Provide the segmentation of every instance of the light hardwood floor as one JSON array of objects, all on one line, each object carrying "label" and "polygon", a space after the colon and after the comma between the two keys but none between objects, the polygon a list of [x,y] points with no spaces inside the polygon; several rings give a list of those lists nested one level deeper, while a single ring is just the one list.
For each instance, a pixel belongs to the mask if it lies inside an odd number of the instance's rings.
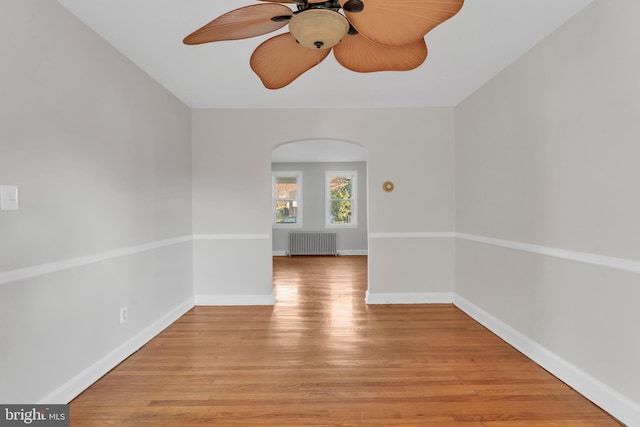
[{"label": "light hardwood floor", "polygon": [[70,403],[71,426],[332,426],[555,427],[619,426],[615,420],[451,305],[409,305],[367,306],[364,302],[367,257],[279,257],[274,259],[274,288],[277,303],[272,307],[196,307]]}]

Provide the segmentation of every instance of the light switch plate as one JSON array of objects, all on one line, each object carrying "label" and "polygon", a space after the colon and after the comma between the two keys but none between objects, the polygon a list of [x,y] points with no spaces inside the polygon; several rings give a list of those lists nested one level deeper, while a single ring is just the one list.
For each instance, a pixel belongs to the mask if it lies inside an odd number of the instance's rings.
[{"label": "light switch plate", "polygon": [[0,210],[17,210],[19,205],[18,204],[18,190],[17,186],[7,185],[0,185]]}]

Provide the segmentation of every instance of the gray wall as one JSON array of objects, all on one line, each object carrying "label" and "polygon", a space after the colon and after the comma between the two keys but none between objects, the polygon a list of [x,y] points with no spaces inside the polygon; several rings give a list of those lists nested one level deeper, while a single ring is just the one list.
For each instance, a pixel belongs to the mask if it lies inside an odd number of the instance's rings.
[{"label": "gray wall", "polygon": [[335,231],[337,235],[338,252],[342,255],[355,254],[366,254],[367,248],[367,185],[366,162],[338,162],[336,163],[272,163],[272,171],[301,171],[303,175],[302,181],[303,209],[303,215],[302,228],[293,229],[273,228],[272,241],[274,254],[283,255],[288,249],[288,235],[290,230],[320,231],[326,230],[325,223],[325,171],[357,171],[358,186],[357,191],[357,227],[351,228],[331,228],[330,231]]},{"label": "gray wall", "polygon": [[[192,302],[192,241],[179,237],[191,235],[190,110],[52,0],[2,0],[0,8],[0,184],[18,185],[20,193],[20,210],[0,212],[0,403],[32,403],[40,400],[66,402],[136,347],[137,343],[177,315]],[[129,308],[129,322],[119,325],[119,311],[123,305]]]},{"label": "gray wall", "polygon": [[[273,126],[282,117],[295,117],[297,110],[261,109],[234,110],[202,109],[192,111],[193,165],[194,271],[196,303],[272,303],[272,264],[271,155],[274,148],[284,143],[309,139],[331,139],[357,143],[367,149],[369,248],[369,300],[426,301],[432,294],[453,293],[454,227],[453,108],[409,108],[405,109],[349,109],[349,122],[342,120],[344,110],[308,109],[305,121],[293,121],[286,126]],[[396,183],[393,193],[385,193],[381,186],[387,179]],[[397,206],[404,208],[403,222],[397,220]]]},{"label": "gray wall", "polygon": [[640,28],[636,23],[640,12],[640,2],[633,0],[598,0],[456,108],[456,228],[460,235],[456,247],[456,293],[556,357],[579,378],[598,382],[610,410],[618,410],[618,416],[635,407],[633,426],[640,424],[640,341],[638,337],[640,289],[640,199],[637,192],[640,181],[640,42]]}]

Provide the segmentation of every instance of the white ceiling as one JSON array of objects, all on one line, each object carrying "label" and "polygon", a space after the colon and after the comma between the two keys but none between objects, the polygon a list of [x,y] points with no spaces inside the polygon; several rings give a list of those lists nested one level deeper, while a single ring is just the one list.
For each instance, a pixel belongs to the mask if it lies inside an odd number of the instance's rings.
[{"label": "white ceiling", "polygon": [[426,39],[430,54],[422,66],[409,72],[356,73],[342,68],[331,55],[317,67],[304,74],[283,90],[266,90],[248,65],[251,52],[263,41],[278,33],[287,31],[286,27],[274,33],[245,40],[220,42],[194,46],[182,45],[182,38],[221,14],[238,7],[260,3],[256,1],[216,0],[61,0],[58,1],[161,84],[192,108],[327,108],[455,106],[478,88],[593,0],[467,0],[460,13],[428,34]]}]

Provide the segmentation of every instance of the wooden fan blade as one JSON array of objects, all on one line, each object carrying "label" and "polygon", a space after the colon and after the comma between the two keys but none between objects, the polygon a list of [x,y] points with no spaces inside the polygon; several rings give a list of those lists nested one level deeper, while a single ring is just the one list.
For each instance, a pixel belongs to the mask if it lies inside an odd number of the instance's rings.
[{"label": "wooden fan blade", "polygon": [[423,37],[409,44],[402,46],[388,46],[375,43],[367,39],[360,34],[345,36],[342,41],[333,48],[336,60],[347,69],[358,72],[395,71],[406,71],[414,69],[423,63],[427,56],[427,48]]},{"label": "wooden fan blade", "polygon": [[261,80],[267,89],[279,89],[289,84],[302,74],[318,64],[327,57],[331,49],[311,49],[300,45],[290,33],[285,33],[271,38],[262,43],[253,53],[250,60],[251,67]]},{"label": "wooden fan blade", "polygon": [[[184,39],[185,44],[192,45],[216,41],[244,39],[268,33],[274,31],[287,25],[289,21],[286,17],[294,16],[292,10],[287,6],[276,4],[262,4],[242,7],[223,14],[206,25],[191,34]],[[274,21],[273,17],[282,17],[282,19]]]},{"label": "wooden fan blade", "polygon": [[[422,38],[431,30],[441,23],[454,16],[462,7],[464,0],[363,0],[364,8],[361,12],[355,13],[345,12],[351,24],[366,38],[383,45],[398,46],[409,44],[417,39]],[[342,7],[348,0],[340,0]]]}]

